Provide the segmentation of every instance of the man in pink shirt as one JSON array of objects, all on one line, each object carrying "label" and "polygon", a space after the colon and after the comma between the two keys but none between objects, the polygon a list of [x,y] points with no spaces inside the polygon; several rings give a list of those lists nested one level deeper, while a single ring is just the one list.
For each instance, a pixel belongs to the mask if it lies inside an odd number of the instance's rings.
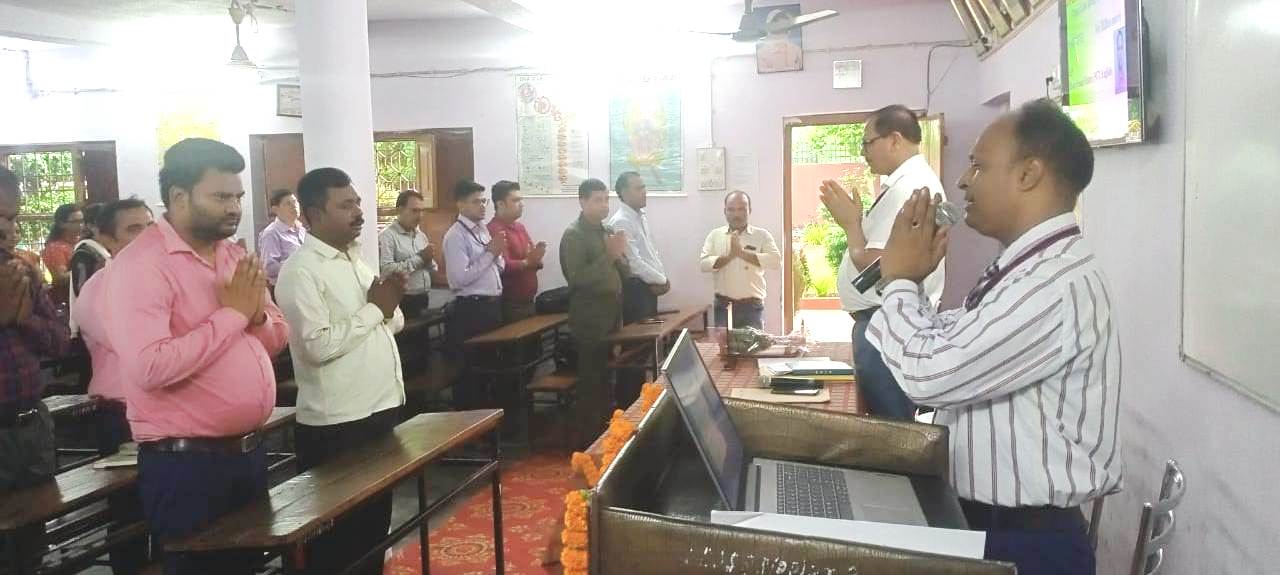
[{"label": "man in pink shirt", "polygon": [[[113,304],[105,324],[108,342],[118,355],[130,426],[139,447],[139,489],[151,533],[162,543],[189,534],[267,492],[266,459],[257,430],[270,415],[276,394],[271,358],[287,343],[288,326],[267,293],[266,277],[257,258],[227,239],[237,230],[241,216],[243,156],[229,146],[209,139],[185,139],[166,151],[160,175],[161,196],[167,210],[163,218],[142,234],[112,262],[104,298]],[[253,553],[234,557],[165,557],[165,574],[250,574]]]}]

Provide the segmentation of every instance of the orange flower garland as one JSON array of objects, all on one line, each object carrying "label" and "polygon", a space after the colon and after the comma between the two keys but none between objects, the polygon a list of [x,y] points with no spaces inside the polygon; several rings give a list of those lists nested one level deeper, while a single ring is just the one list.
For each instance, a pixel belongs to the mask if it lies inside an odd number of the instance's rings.
[{"label": "orange flower garland", "polygon": [[[562,550],[560,557],[564,575],[586,575],[588,571],[588,522],[587,513],[590,502],[590,490],[573,490],[566,495],[565,502],[564,528],[561,533]],[[573,452],[571,459],[571,468],[584,476],[589,487],[594,488],[598,483],[603,469],[607,469],[636,431],[636,425],[625,418],[624,411],[615,410],[603,439],[603,452],[600,466],[589,453]],[[645,414],[651,409],[663,392],[663,385],[655,383],[645,383],[641,391],[641,413]]]}]

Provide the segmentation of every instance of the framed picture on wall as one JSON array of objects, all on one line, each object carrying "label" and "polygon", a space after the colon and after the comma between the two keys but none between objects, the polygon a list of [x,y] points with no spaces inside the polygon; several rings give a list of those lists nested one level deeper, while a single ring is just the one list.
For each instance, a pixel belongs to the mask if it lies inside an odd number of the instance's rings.
[{"label": "framed picture on wall", "polygon": [[288,117],[302,117],[301,89],[299,85],[295,85],[277,84],[277,115]]},{"label": "framed picture on wall", "polygon": [[703,191],[726,190],[726,170],[725,147],[711,147],[709,148],[698,148],[697,153],[698,175],[698,190]]},{"label": "framed picture on wall", "polygon": [[[756,42],[757,73],[771,73],[803,70],[803,51],[802,32],[799,26],[783,33],[771,34]],[[793,19],[801,15],[801,4],[784,5],[753,8],[752,13],[760,29],[766,29],[767,23],[775,19],[789,17]]]}]

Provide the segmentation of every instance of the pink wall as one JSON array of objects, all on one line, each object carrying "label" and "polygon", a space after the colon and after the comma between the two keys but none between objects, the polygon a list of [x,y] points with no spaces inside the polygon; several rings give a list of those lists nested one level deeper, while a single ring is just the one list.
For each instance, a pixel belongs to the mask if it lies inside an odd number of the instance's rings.
[{"label": "pink wall", "polygon": [[851,163],[841,163],[839,164],[798,164],[792,166],[792,227],[801,227],[805,224],[817,219],[820,202],[817,190],[824,180],[839,180],[846,171],[854,173],[855,180],[861,178],[866,165]]}]

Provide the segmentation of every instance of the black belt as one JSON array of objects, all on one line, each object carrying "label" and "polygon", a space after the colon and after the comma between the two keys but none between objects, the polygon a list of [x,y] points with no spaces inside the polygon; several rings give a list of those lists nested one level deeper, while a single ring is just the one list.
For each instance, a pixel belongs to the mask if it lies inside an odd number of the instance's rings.
[{"label": "black belt", "polygon": [[460,301],[478,303],[496,303],[500,302],[500,296],[469,295],[467,296],[457,296],[455,299]]},{"label": "black belt", "polygon": [[1087,531],[1087,525],[1080,507],[1063,508],[1050,506],[1024,507],[1013,507],[995,506],[975,501],[961,499],[960,503],[972,529],[988,530],[1081,531]]},{"label": "black belt", "polygon": [[198,453],[237,454],[247,454],[257,449],[261,443],[261,434],[257,432],[251,432],[241,436],[209,438],[168,438],[140,443],[139,450],[144,451],[171,453]]},{"label": "black belt", "polygon": [[876,306],[871,308],[850,312],[850,316],[856,321],[869,321],[880,308],[880,306]]},{"label": "black belt", "polygon": [[723,302],[737,304],[763,304],[763,300],[755,297],[738,299],[731,298],[720,294],[715,294],[715,299],[719,302]]},{"label": "black belt", "polygon": [[26,426],[38,420],[40,400],[31,400],[27,401],[22,401],[0,408],[0,428],[13,428]]},{"label": "black belt", "polygon": [[128,410],[125,401],[113,399],[99,398],[96,409],[102,412],[116,413],[123,414]]}]

